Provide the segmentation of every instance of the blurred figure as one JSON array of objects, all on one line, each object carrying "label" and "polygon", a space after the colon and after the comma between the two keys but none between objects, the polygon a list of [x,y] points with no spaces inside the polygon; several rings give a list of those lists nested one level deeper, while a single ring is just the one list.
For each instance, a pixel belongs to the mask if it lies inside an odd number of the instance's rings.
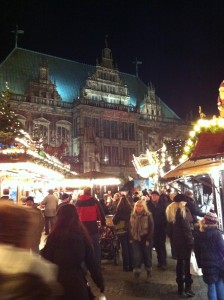
[{"label": "blurred figure", "polygon": [[18,206],[19,205],[23,206],[26,205],[26,201],[25,203],[27,197],[25,196],[21,196],[21,197],[18,202]]},{"label": "blurred figure", "polygon": [[61,196],[60,204],[58,205],[57,210],[61,207],[65,205],[70,203],[71,197],[69,194],[65,193],[64,192]]},{"label": "blurred figure", "polygon": [[[183,194],[177,194],[174,198],[172,203],[168,206],[166,210],[166,214],[168,222],[167,232],[172,244],[172,248],[175,256],[177,260],[176,269],[176,281],[178,285],[178,294],[183,298],[192,297],[196,294],[192,293],[191,286],[193,282],[190,272],[190,262],[191,252],[193,248],[193,243],[194,241],[192,233],[190,221],[189,221],[192,217],[190,211],[186,206],[185,197]],[[185,288],[183,287],[185,283]]]},{"label": "blurred figure", "polygon": [[152,191],[151,196],[151,200],[147,201],[147,205],[148,209],[152,214],[154,222],[154,235],[153,240],[155,249],[157,254],[158,264],[157,266],[162,270],[166,270],[166,260],[167,256],[166,249],[166,225],[167,227],[166,212],[167,202],[165,201],[163,196],[159,196],[161,195],[156,191]]},{"label": "blurred figure", "polygon": [[185,196],[185,201],[187,202],[186,206],[190,211],[193,218],[193,222],[194,224],[198,222],[197,217],[197,216],[202,217],[206,216],[205,215],[205,213],[204,213],[197,207],[194,199],[193,198],[193,192],[189,190],[187,190],[187,192],[186,190],[184,194]]},{"label": "blurred figure", "polygon": [[218,228],[218,219],[215,211],[209,211],[205,216],[196,226],[194,237],[195,239],[195,245],[194,249],[198,267],[202,268],[203,278],[204,282],[208,285],[208,300],[218,300],[224,299],[224,284],[223,280],[224,276],[224,242],[222,234]]},{"label": "blurred figure", "polygon": [[140,200],[140,197],[138,192],[134,192],[133,199],[133,203],[138,202],[136,201]]},{"label": "blurred figure", "polygon": [[49,299],[57,299],[52,297],[62,292],[56,280],[57,274],[57,267],[39,256],[29,251],[32,245],[32,240],[29,238],[32,232],[33,222],[33,215],[30,210],[24,207],[16,205],[10,202],[2,202],[0,205],[0,258],[1,262],[0,267],[0,296],[1,300],[18,299],[28,300]]},{"label": "blurred figure", "polygon": [[34,222],[33,229],[31,235],[32,242],[31,249],[34,252],[39,253],[39,248],[41,237],[44,227],[44,218],[41,211],[34,205],[34,199],[32,196],[28,196],[25,201],[25,206],[31,209],[30,211],[32,214],[33,224]]},{"label": "blurred figure", "polygon": [[58,206],[58,198],[54,196],[54,191],[55,190],[51,189],[47,192],[50,193],[45,197],[41,203],[42,208],[44,206],[45,227],[45,233],[47,236],[52,228],[53,228],[55,220],[57,208]]},{"label": "blurred figure", "polygon": [[72,300],[76,299],[85,300],[89,300],[87,282],[85,276],[85,266],[88,269],[94,282],[103,293],[104,291],[104,286],[102,274],[95,258],[91,240],[83,224],[79,221],[79,217],[75,205],[69,204],[61,207],[57,212],[57,217],[54,229],[52,230],[47,239],[46,244],[41,253],[43,257],[58,265],[59,269],[59,281],[62,285],[64,287],[65,293],[60,299],[67,300]]},{"label": "blurred figure", "polygon": [[152,215],[147,209],[145,201],[139,200],[135,203],[133,211],[130,218],[130,241],[132,245],[133,257],[133,269],[135,284],[138,284],[141,271],[141,266],[143,262],[147,273],[146,281],[149,282],[151,277],[152,263],[152,252],[153,240],[154,224]]},{"label": "blurred figure", "polygon": [[129,235],[130,223],[130,217],[132,209],[131,205],[127,198],[123,194],[121,198],[119,201],[118,205],[117,205],[115,214],[113,218],[113,224],[115,225],[116,233],[120,242],[122,248],[122,252],[123,270],[126,271],[132,271],[132,257],[131,246],[129,242],[129,238],[130,234]]},{"label": "blurred figure", "polygon": [[99,202],[101,206],[105,216],[110,214],[108,207],[106,205],[105,200],[106,199],[102,198],[99,200]]},{"label": "blurred figure", "polygon": [[89,187],[85,187],[83,191],[83,195],[80,195],[77,200],[75,206],[76,206],[80,221],[84,224],[92,240],[93,245],[95,254],[95,256],[99,265],[100,265],[101,261],[101,248],[99,242],[99,237],[100,239],[98,228],[98,221],[100,221],[102,226],[106,225],[104,213],[100,204],[91,194],[91,188]]},{"label": "blurred figure", "polygon": [[112,199],[111,205],[109,209],[110,213],[114,215],[116,211],[117,206],[120,200],[120,196],[119,193],[115,193]]},{"label": "blurred figure", "polygon": [[10,192],[8,188],[4,188],[3,190],[3,194],[0,198],[0,200],[13,200],[9,198],[11,197],[9,196]]}]

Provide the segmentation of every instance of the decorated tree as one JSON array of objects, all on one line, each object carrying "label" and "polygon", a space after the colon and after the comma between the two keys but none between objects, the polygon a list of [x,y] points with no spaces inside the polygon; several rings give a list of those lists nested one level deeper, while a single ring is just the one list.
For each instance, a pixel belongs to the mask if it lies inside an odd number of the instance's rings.
[{"label": "decorated tree", "polygon": [[11,110],[9,102],[9,97],[10,93],[8,87],[0,96],[0,141],[3,143],[7,143],[11,142],[13,138],[24,135],[23,134],[22,125],[18,119],[18,118],[15,113]]}]

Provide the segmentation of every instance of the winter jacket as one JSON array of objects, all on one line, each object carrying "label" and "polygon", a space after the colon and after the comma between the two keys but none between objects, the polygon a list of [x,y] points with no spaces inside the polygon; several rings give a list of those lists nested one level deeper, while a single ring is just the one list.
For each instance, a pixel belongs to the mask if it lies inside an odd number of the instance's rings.
[{"label": "winter jacket", "polygon": [[207,225],[204,232],[199,231],[199,227],[195,225],[194,239],[195,237],[195,244],[194,249],[198,265],[198,266],[202,268],[203,276],[203,280],[208,284],[216,282],[220,277],[224,278],[224,241],[221,233],[216,225]]},{"label": "winter jacket", "polygon": [[186,206],[190,211],[193,218],[193,223],[197,223],[198,222],[197,217],[197,216],[202,217],[204,217],[205,213],[204,213],[199,209],[197,207],[195,201],[191,198],[185,195],[186,205]]},{"label": "winter jacket", "polygon": [[44,215],[48,217],[52,217],[56,216],[56,212],[58,205],[58,199],[52,194],[50,194],[46,196],[41,203],[41,205],[45,205]]},{"label": "winter jacket", "polygon": [[86,266],[90,273],[93,280],[100,289],[104,289],[104,285],[102,276],[101,271],[96,262],[94,255],[93,249],[83,236],[82,234],[74,233],[69,233],[64,239],[52,237],[52,238],[49,237],[44,248],[41,250],[41,255],[58,266],[59,273],[58,280],[62,285],[64,289],[65,293],[60,299],[67,300],[75,300],[73,299],[82,300],[89,300],[87,285],[86,281],[83,267]]},{"label": "winter jacket", "polygon": [[[142,239],[143,238],[147,241],[152,245],[153,240],[154,226],[153,218],[151,213],[149,213],[143,212],[139,217],[134,211],[131,215],[130,220],[130,240],[135,240],[136,233],[137,233],[138,236],[138,232],[134,232],[137,228],[141,229],[139,233]],[[136,222],[140,222],[140,226],[137,225]]]},{"label": "winter jacket", "polygon": [[94,198],[92,196],[86,195],[85,194],[80,196],[76,202],[75,206],[76,206],[79,216],[80,221],[84,224],[88,231],[90,235],[94,235],[98,232],[98,228],[97,221],[100,221],[103,226],[106,224],[105,219],[104,213],[101,207],[99,202]]},{"label": "winter jacket", "polygon": [[[194,241],[191,226],[189,219],[187,215],[188,213],[190,214],[189,210],[184,206],[180,209],[180,208],[177,209],[175,217],[175,221],[174,223],[170,222],[168,222],[167,227],[167,233],[170,239],[172,246],[173,256],[177,257],[177,259],[185,259],[190,258],[191,252],[193,245]],[[181,210],[185,210],[186,216],[184,219]],[[169,205],[174,205],[177,203],[172,203]]]},{"label": "winter jacket", "polygon": [[[57,281],[57,275],[58,273],[57,266],[42,258],[38,255],[31,253],[27,250],[9,245],[4,244],[0,244],[0,258],[1,262],[0,267],[0,300],[15,299],[33,300],[42,299],[55,299],[52,295],[62,294],[62,288]],[[35,281],[33,284],[31,280]]]},{"label": "winter jacket", "polygon": [[164,200],[163,197],[160,196],[159,200],[156,206],[154,204],[152,200],[147,201],[147,205],[148,209],[152,214],[154,222],[155,229],[159,228],[164,229],[166,228],[167,221],[166,218],[166,213],[165,215],[167,204]]},{"label": "winter jacket", "polygon": [[[113,224],[114,224],[118,234],[120,233],[127,232],[130,226],[129,224],[131,212],[131,207],[123,207],[122,209],[118,209],[115,214],[113,218]],[[120,224],[123,222],[124,225],[123,228],[119,227],[119,223]],[[117,228],[116,226],[117,224]]]}]

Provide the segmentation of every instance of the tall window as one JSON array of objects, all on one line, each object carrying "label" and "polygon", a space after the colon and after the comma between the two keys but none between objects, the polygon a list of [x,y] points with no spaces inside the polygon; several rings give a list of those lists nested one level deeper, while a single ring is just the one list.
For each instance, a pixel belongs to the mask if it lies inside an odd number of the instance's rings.
[{"label": "tall window", "polygon": [[32,135],[34,139],[41,139],[45,142],[43,143],[48,143],[49,141],[49,122],[41,119],[42,120],[34,120],[33,124],[33,128]]},{"label": "tall window", "polygon": [[100,130],[99,123],[99,119],[95,118],[92,118],[92,126],[95,130],[95,134],[98,138]]},{"label": "tall window", "polygon": [[129,125],[133,125],[135,124],[131,124],[124,122],[123,123],[122,121],[121,126],[122,139],[127,140],[129,140],[130,138],[129,139],[130,134],[132,134],[133,138],[131,138],[132,140],[134,137],[133,134],[134,136],[133,128],[131,132],[131,126]]},{"label": "tall window", "polygon": [[119,165],[119,156],[118,147],[112,147],[111,156],[111,165],[115,166]]},{"label": "tall window", "polygon": [[135,153],[135,149],[133,148],[123,147],[122,150],[122,164],[126,166],[131,166],[132,164],[133,153],[134,155]]},{"label": "tall window", "polygon": [[118,133],[118,129],[117,122],[115,121],[111,121],[111,138],[113,139],[117,139]]},{"label": "tall window", "polygon": [[103,124],[104,138],[110,138],[111,137],[110,126],[110,121],[106,120],[103,120]]},{"label": "tall window", "polygon": [[109,146],[104,146],[104,150],[103,163],[109,165],[111,164],[111,147]]},{"label": "tall window", "polygon": [[129,140],[135,140],[135,127],[133,123],[130,123],[129,126]]},{"label": "tall window", "polygon": [[65,126],[61,125],[57,125],[57,130],[56,135],[57,145],[60,145],[62,142],[67,141],[70,139],[69,131]]}]

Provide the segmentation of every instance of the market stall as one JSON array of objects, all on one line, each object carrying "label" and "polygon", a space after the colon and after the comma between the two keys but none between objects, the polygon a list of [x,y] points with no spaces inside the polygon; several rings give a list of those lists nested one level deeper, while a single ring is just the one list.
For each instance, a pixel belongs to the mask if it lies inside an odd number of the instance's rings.
[{"label": "market stall", "polygon": [[[193,129],[189,134],[189,138],[184,149],[184,153],[181,159],[182,161],[178,166],[164,175],[163,179],[169,180],[175,182],[179,181],[186,185],[186,181],[192,182],[192,189],[194,189],[193,182],[199,182],[203,187],[203,178],[210,179],[206,181],[208,186],[210,181],[212,196],[211,206],[213,206],[217,212],[221,231],[224,229],[224,159],[224,119],[222,116],[216,117],[214,116],[210,119],[205,119],[205,117],[198,120],[195,124]],[[207,205],[207,209],[209,209],[211,205]],[[202,200],[202,205],[203,203],[205,200]]]}]

